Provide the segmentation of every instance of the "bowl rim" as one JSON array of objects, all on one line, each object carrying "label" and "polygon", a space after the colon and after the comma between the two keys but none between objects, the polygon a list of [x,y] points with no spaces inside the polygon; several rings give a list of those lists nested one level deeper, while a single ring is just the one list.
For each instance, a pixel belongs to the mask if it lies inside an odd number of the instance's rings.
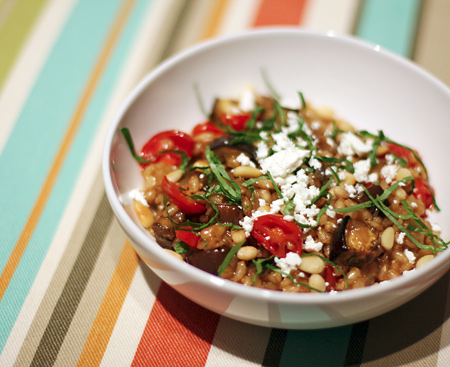
[{"label": "bowl rim", "polygon": [[426,79],[432,83],[450,98],[450,90],[444,83],[412,61],[390,51],[376,44],[371,43],[351,35],[341,34],[334,31],[323,32],[292,27],[263,27],[256,29],[248,30],[200,42],[166,59],[146,74],[128,95],[119,108],[107,132],[102,157],[102,170],[105,190],[112,209],[135,246],[137,243],[149,252],[153,253],[171,269],[177,269],[183,273],[187,272],[191,281],[201,283],[209,287],[220,288],[225,293],[250,299],[283,304],[314,305],[329,305],[354,301],[370,297],[377,297],[386,293],[398,291],[429,277],[441,278],[435,276],[433,270],[440,269],[450,261],[450,250],[445,250],[434,259],[421,267],[396,278],[379,284],[361,288],[329,293],[304,293],[300,294],[250,287],[215,276],[177,259],[158,245],[155,240],[134,222],[125,210],[117,195],[111,178],[110,153],[114,137],[124,115],[133,103],[152,82],[168,71],[174,66],[198,54],[232,42],[263,37],[286,36],[284,35],[329,39],[351,47],[357,47],[399,64]]}]

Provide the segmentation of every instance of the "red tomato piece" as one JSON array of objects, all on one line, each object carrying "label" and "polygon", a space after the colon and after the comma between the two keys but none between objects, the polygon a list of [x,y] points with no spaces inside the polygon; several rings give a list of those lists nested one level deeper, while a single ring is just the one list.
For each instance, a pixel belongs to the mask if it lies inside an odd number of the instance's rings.
[{"label": "red tomato piece", "polygon": [[193,199],[183,194],[182,192],[176,184],[168,180],[165,175],[161,183],[163,191],[175,205],[177,205],[179,209],[188,215],[196,214],[200,214],[204,212],[207,208],[199,201]]},{"label": "red tomato piece", "polygon": [[326,291],[329,292],[337,289],[336,288],[336,287],[339,276],[334,273],[334,270],[332,266],[327,266],[324,271],[324,277],[326,284]]},{"label": "red tomato piece", "polygon": [[252,115],[252,113],[244,113],[240,114],[224,114],[221,116],[222,124],[226,126],[231,126],[234,130],[239,131],[243,130],[246,126],[247,122],[251,119]]},{"label": "red tomato piece", "polygon": [[433,207],[434,203],[433,202],[432,190],[428,184],[425,180],[417,179],[415,179],[415,186],[413,190],[413,194],[418,200],[422,201],[425,205],[425,207],[429,209]]},{"label": "red tomato piece", "polygon": [[392,143],[388,143],[388,147],[391,153],[397,156],[397,157],[405,159],[408,163],[409,166],[414,166],[416,163],[413,153],[409,150],[405,148],[398,145]]},{"label": "red tomato piece", "polygon": [[166,153],[158,154],[155,159],[154,162],[162,162],[167,165],[170,166],[178,166],[182,163],[182,159],[181,155],[173,152],[164,152]]},{"label": "red tomato piece", "polygon": [[[181,156],[178,154],[169,152],[161,154],[166,157],[166,158],[159,158],[159,152],[166,150],[170,150],[183,151],[189,157],[191,157],[195,142],[189,134],[176,130],[168,130],[157,134],[150,139],[148,141],[143,147],[141,151],[141,156],[145,159],[155,162],[161,160],[166,163],[181,163]],[[173,158],[176,154],[179,158]],[[167,158],[171,154],[172,154],[171,158]],[[142,164],[142,166],[146,166],[148,164]]]},{"label": "red tomato piece", "polygon": [[[176,236],[179,240],[184,242],[193,248],[197,248],[198,243],[201,236],[197,236],[195,233],[187,231],[177,230],[176,231]],[[191,227],[186,227],[186,229],[191,229]]]},{"label": "red tomato piece", "polygon": [[196,136],[200,134],[208,132],[209,133],[213,133],[213,134],[222,136],[227,135],[225,132],[208,120],[207,122],[201,123],[195,126],[192,132],[192,136]]},{"label": "red tomato piece", "polygon": [[302,230],[293,222],[284,220],[282,215],[278,214],[268,214],[257,217],[254,221],[253,228],[251,234],[255,239],[274,255],[281,258],[285,257],[287,252],[294,252],[300,255],[302,251]]}]

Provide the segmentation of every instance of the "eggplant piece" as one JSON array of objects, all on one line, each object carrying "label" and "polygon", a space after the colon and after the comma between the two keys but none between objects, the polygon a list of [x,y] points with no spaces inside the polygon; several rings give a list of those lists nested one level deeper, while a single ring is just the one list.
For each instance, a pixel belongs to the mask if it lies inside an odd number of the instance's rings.
[{"label": "eggplant piece", "polygon": [[215,150],[222,147],[227,147],[231,149],[235,149],[239,151],[241,151],[249,155],[250,158],[256,162],[256,150],[254,146],[250,144],[231,144],[231,143],[234,138],[235,137],[229,136],[224,136],[217,139],[216,139],[209,144],[209,146],[211,150]]},{"label": "eggplant piece", "polygon": [[152,226],[155,236],[157,242],[161,247],[166,248],[172,249],[173,245],[173,241],[176,235],[175,231],[169,219],[164,217],[160,217]]},{"label": "eggplant piece", "polygon": [[331,242],[330,255],[330,260],[338,265],[342,265],[360,267],[372,261],[381,254],[381,250],[378,233],[373,231],[364,223],[347,216],[342,220],[334,235]]},{"label": "eggplant piece", "polygon": [[[367,189],[370,195],[374,198],[381,195],[384,191],[382,187],[374,184],[375,185],[372,185],[368,188]],[[355,199],[355,200],[358,204],[366,202],[370,200],[366,193],[364,192],[360,193]]]},{"label": "eggplant piece", "polygon": [[213,275],[217,275],[218,270],[220,266],[223,262],[230,249],[226,245],[218,248],[210,250],[199,250],[191,252],[186,255],[186,262]]},{"label": "eggplant piece", "polygon": [[234,225],[239,225],[239,221],[244,218],[244,213],[242,209],[237,205],[223,204],[218,204],[215,206],[217,206],[219,214],[218,218],[218,222],[223,223],[230,223]]}]

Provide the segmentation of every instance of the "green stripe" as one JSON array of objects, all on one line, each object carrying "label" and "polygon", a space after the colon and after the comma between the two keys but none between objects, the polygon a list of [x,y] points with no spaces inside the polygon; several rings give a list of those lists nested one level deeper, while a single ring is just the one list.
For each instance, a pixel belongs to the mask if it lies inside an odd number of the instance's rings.
[{"label": "green stripe", "polygon": [[381,45],[381,46],[405,57],[411,57],[414,45],[415,36],[421,7],[421,0],[365,0],[362,5],[360,15],[356,29],[356,35],[370,42]]},{"label": "green stripe", "polygon": [[44,6],[48,0],[18,0],[15,4],[2,28],[0,26],[0,50],[2,50],[0,60],[0,90],[1,90],[6,78],[16,59],[29,33],[39,16]]},{"label": "green stripe", "polygon": [[345,362],[348,345],[352,329],[351,325],[343,327],[319,330],[302,330],[296,331],[292,330],[288,331],[284,348],[280,363],[280,367],[301,366],[343,366]]},{"label": "green stripe", "polygon": [[[0,181],[0,186],[7,194],[0,196],[0,207],[11,209],[7,211],[0,211],[0,222],[8,224],[9,231],[0,231],[0,269],[4,266],[21,230],[33,203],[63,135],[66,122],[70,120],[80,94],[92,69],[111,23],[118,11],[120,0],[113,2],[109,0],[100,1],[80,0],[52,53],[28,101],[25,109],[16,125],[0,158],[0,168],[5,176],[13,179]],[[23,256],[0,303],[0,316],[8,321],[0,324],[0,352],[1,352],[50,245],[80,172],[98,128],[103,114],[113,92],[134,40],[149,6],[154,0],[140,0],[134,8],[86,114],[69,154],[38,224]],[[63,63],[68,58],[76,58],[77,62]],[[18,171],[16,167],[27,167]],[[82,50],[84,57],[78,57]],[[59,80],[67,80],[64,85]]]},{"label": "green stripe", "polygon": [[80,301],[93,269],[98,256],[103,245],[104,238],[112,221],[113,215],[105,193],[91,226],[87,234],[82,247],[59,299],[57,303],[32,361],[31,366],[53,366],[54,363]]}]

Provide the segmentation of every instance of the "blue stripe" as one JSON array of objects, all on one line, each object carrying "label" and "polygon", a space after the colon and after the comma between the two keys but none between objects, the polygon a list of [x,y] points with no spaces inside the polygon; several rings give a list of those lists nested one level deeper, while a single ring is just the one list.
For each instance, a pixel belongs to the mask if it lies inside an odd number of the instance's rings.
[{"label": "blue stripe", "polygon": [[356,30],[356,35],[366,40],[379,45],[396,53],[406,57],[411,57],[412,54],[421,5],[421,0],[364,0]]},{"label": "blue stripe", "polygon": [[352,329],[351,325],[343,327],[319,330],[293,330],[289,331],[286,340],[280,363],[280,367],[302,366],[344,366],[346,355]]},{"label": "blue stripe", "polygon": [[[104,111],[126,60],[132,42],[143,20],[146,10],[154,0],[139,0],[136,5],[99,85],[94,97],[87,111],[68,157],[60,174],[38,225],[31,239],[19,265],[0,304],[0,313],[2,321],[0,325],[0,352],[3,348],[8,336],[47,252],[81,169],[96,133]],[[33,120],[29,106],[34,104],[33,112],[38,112],[37,116],[50,114],[46,109],[53,108],[52,119],[42,117],[38,119],[41,124],[40,128],[36,127],[36,131],[45,126],[45,121],[70,121],[76,103],[96,60],[112,21],[117,16],[121,0],[105,0],[99,1],[81,0],[63,32],[27,104],[27,111],[22,116],[10,140],[11,145],[21,139],[21,134]],[[21,183],[21,189],[33,190],[34,196],[28,193],[16,215],[27,212],[23,206],[33,201],[40,188],[40,184],[45,178],[46,171],[39,176],[39,183]],[[64,129],[58,128],[58,133],[52,131],[48,140],[50,153],[45,153],[47,167],[51,164],[54,153],[63,135]],[[69,81],[61,83],[60,88],[48,90],[47,85],[63,79],[61,74],[67,74]],[[34,163],[35,175],[43,166],[42,155]],[[80,60],[80,62],[63,62],[62,58]],[[63,96],[61,104],[59,102],[60,89]],[[22,226],[14,222],[15,226],[21,231]],[[63,70],[66,66],[78,70]],[[47,95],[42,95],[42,88],[46,90]],[[4,148],[10,152],[14,147]],[[9,169],[8,165],[4,163],[5,169]],[[25,179],[17,173],[20,179]]]}]

